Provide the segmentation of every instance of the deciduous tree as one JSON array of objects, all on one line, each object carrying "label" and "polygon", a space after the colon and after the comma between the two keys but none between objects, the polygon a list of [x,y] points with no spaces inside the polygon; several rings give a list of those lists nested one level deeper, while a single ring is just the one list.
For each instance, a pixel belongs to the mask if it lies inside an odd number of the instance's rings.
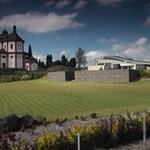
[{"label": "deciduous tree", "polygon": [[83,49],[79,47],[78,51],[75,53],[76,62],[77,62],[79,70],[81,67],[81,65],[85,66],[87,62],[86,60],[86,56],[84,54],[84,50]]}]

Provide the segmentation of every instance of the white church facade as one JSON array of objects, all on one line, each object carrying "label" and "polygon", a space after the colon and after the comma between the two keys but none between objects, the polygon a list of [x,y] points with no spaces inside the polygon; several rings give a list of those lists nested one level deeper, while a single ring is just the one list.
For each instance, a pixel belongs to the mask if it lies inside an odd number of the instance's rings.
[{"label": "white church facade", "polygon": [[24,52],[24,45],[25,41],[17,34],[17,29],[15,25],[13,27],[13,32],[9,34],[5,28],[0,35],[0,68],[25,68],[30,71],[31,70],[37,70],[38,68],[38,63],[36,59],[33,56],[29,57],[28,58],[28,53]]}]

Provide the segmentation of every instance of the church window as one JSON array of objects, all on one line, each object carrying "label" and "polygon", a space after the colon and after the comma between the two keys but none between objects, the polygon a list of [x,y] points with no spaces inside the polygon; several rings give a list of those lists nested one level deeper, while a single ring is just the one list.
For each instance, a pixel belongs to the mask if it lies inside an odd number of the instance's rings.
[{"label": "church window", "polygon": [[2,57],[2,58],[6,58],[4,54]]},{"label": "church window", "polygon": [[21,44],[18,44],[18,48],[20,51],[21,47]]},{"label": "church window", "polygon": [[33,65],[33,69],[36,69],[36,65]]},{"label": "church window", "polygon": [[6,50],[6,45],[4,45],[4,49]]},{"label": "church window", "polygon": [[19,54],[18,59],[21,59],[21,56]]},{"label": "church window", "polygon": [[26,69],[28,69],[28,65],[26,65]]},{"label": "church window", "polygon": [[11,55],[10,57],[12,60],[13,56],[13,55]]},{"label": "church window", "polygon": [[10,49],[13,49],[13,44],[10,44]]}]

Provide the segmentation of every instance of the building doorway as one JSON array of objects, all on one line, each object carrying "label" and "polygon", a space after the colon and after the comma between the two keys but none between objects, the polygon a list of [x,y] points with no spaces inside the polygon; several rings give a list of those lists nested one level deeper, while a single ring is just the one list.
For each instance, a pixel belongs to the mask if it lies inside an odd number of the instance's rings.
[{"label": "building doorway", "polygon": [[6,68],[6,64],[4,63],[2,63],[2,68]]}]

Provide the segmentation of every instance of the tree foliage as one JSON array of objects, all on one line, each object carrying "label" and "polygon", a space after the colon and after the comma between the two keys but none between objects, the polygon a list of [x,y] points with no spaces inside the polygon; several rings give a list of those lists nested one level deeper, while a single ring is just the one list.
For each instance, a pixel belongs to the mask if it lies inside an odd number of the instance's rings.
[{"label": "tree foliage", "polygon": [[46,61],[46,66],[47,68],[51,66],[53,62],[53,58],[51,54],[49,54],[51,55],[47,54]]},{"label": "tree foliage", "polygon": [[61,64],[64,66],[68,65],[67,64],[67,59],[65,55],[62,55],[61,60]]},{"label": "tree foliage", "polygon": [[30,44],[29,43],[28,52],[29,57],[31,57],[33,55],[32,52],[32,48]]},{"label": "tree foliage", "polygon": [[87,62],[86,60],[86,56],[84,54],[84,50],[83,49],[79,47],[78,51],[75,53],[76,63],[77,61],[78,67],[79,68],[81,68],[81,65],[85,66]]},{"label": "tree foliage", "polygon": [[40,68],[45,68],[45,63],[39,59],[38,66]]},{"label": "tree foliage", "polygon": [[76,60],[73,56],[73,58],[71,58],[69,64],[71,68],[75,68],[76,66]]},{"label": "tree foliage", "polygon": [[57,60],[53,62],[53,66],[60,65],[61,65],[61,61],[59,60]]}]

